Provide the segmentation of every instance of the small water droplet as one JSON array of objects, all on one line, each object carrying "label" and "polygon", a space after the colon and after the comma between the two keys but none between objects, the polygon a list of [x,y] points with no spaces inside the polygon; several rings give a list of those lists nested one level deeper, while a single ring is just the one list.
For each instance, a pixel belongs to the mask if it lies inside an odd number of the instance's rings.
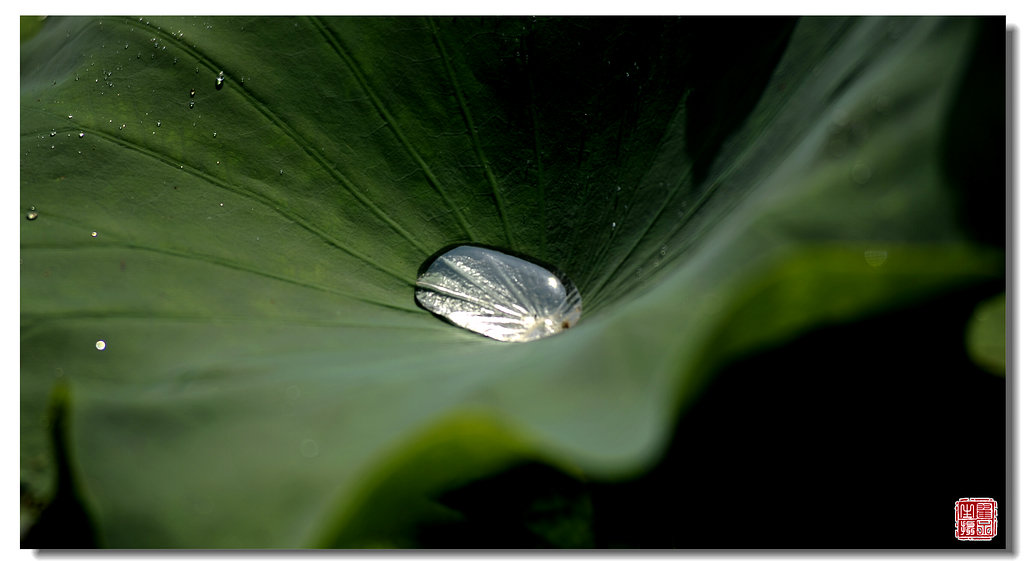
[{"label": "small water droplet", "polygon": [[850,174],[850,180],[859,185],[863,185],[869,182],[872,176],[872,170],[870,166],[862,162],[857,162],[851,167]]},{"label": "small water droplet", "polygon": [[101,351],[105,349],[106,348],[106,344],[104,340],[100,340],[96,341],[95,346],[96,349]]},{"label": "small water droplet", "polygon": [[156,126],[159,127],[161,126],[161,121],[158,120],[156,123]]},{"label": "small water droplet", "polygon": [[319,449],[318,445],[314,440],[310,439],[304,439],[301,444],[300,449],[302,456],[309,458],[315,457],[319,455]]},{"label": "small water droplet", "polygon": [[189,105],[189,107],[190,109],[194,107],[195,103],[194,100],[190,100]]},{"label": "small water droplet", "polygon": [[52,137],[56,135],[58,133],[54,130],[51,130],[50,135]]},{"label": "small water droplet", "polygon": [[886,262],[888,255],[887,250],[880,250],[874,249],[872,250],[866,250],[864,253],[865,260],[868,265],[876,268],[881,266]]},{"label": "small water droplet", "polygon": [[280,169],[279,171],[279,175],[283,175],[284,171],[283,173],[283,169]]},{"label": "small water droplet", "polygon": [[130,49],[129,48],[129,45],[126,41],[124,48],[126,50]]},{"label": "small water droplet", "polygon": [[216,138],[217,136],[217,132],[213,132],[213,137]]},{"label": "small water droplet", "polygon": [[220,205],[218,206],[223,207],[224,205],[224,203],[222,202],[218,204]]},{"label": "small water droplet", "polygon": [[68,117],[68,119],[72,119],[73,117],[73,115],[69,114]]},{"label": "small water droplet", "polygon": [[667,246],[665,246],[663,245],[660,249],[659,253],[662,257],[666,256],[667,252]]},{"label": "small water droplet", "polygon": [[30,221],[34,220],[38,218],[38,212],[34,210],[34,208],[33,207],[26,215],[26,219]]},{"label": "small water droplet", "polygon": [[613,221],[611,224],[611,228],[614,229],[617,227],[617,223]]},{"label": "small water droplet", "polygon": [[193,88],[191,88],[189,93],[190,97],[194,97],[196,92],[197,91]]},{"label": "small water droplet", "polygon": [[90,235],[92,236],[90,237],[96,238],[98,236],[98,232],[94,231],[92,231]]},{"label": "small water droplet", "polygon": [[215,86],[218,90],[222,88],[225,77],[223,70],[222,72],[221,70],[216,79],[216,84]]},{"label": "small water droplet", "polygon": [[581,297],[572,283],[541,266],[494,250],[470,246],[460,246],[437,257],[416,281],[415,299],[424,308],[458,326],[500,341],[513,342],[526,342],[556,334],[575,325],[581,315]]},{"label": "small water droplet", "polygon": [[78,136],[80,137],[78,138],[84,138],[85,134],[84,132],[80,132]]}]

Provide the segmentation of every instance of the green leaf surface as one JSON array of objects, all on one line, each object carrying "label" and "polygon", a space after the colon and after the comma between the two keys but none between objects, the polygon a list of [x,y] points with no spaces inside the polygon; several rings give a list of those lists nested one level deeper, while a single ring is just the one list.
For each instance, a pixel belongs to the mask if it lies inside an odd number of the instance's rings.
[{"label": "green leaf surface", "polygon": [[965,336],[967,349],[973,361],[988,371],[1001,376],[1005,376],[1006,370],[1006,299],[1005,294],[1001,294],[978,305],[967,326]]},{"label": "green leaf surface", "polygon": [[[944,129],[976,29],[972,19],[812,18],[777,36],[778,63],[753,46],[739,58],[766,66],[761,97],[738,74],[713,107],[737,124],[735,131],[695,126],[694,106],[708,103],[694,44],[701,21],[661,18],[50,18],[21,48],[21,331],[22,481],[36,497],[53,494],[44,422],[47,396],[58,379],[70,385],[69,457],[104,547],[403,547],[417,521],[446,515],[430,496],[523,459],[540,460],[589,477],[612,478],[638,472],[657,459],[677,415],[718,363],[822,324],[845,321],[1003,275],[1002,250],[976,245],[963,233],[940,161]],[[418,267],[443,247],[468,242],[503,248],[555,265],[581,288],[584,316],[575,329],[528,345],[498,343],[445,324],[414,304],[413,287]]]}]

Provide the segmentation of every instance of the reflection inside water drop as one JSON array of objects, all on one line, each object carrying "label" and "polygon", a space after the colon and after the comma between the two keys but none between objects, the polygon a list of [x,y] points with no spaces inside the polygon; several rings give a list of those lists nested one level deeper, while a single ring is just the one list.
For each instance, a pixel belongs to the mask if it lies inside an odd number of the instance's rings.
[{"label": "reflection inside water drop", "polygon": [[415,299],[426,309],[458,326],[500,341],[515,342],[531,341],[556,334],[575,325],[581,314],[581,296],[570,281],[534,263],[493,250],[470,246],[460,246],[439,256],[416,281]]}]

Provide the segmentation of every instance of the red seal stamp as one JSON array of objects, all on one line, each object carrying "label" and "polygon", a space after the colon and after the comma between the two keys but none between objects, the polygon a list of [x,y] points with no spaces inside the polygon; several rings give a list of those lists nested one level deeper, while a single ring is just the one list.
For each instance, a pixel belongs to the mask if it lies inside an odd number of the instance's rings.
[{"label": "red seal stamp", "polygon": [[955,537],[961,541],[986,541],[991,540],[997,535],[997,518],[998,510],[996,501],[990,498],[962,498],[955,502]]}]

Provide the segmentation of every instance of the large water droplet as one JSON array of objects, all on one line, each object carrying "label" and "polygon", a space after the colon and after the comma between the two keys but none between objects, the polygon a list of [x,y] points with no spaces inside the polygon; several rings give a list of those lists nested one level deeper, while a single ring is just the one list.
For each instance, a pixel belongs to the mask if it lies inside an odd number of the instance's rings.
[{"label": "large water droplet", "polygon": [[95,346],[96,349],[101,351],[105,349],[106,348],[106,344],[104,340],[100,340],[96,341]]},{"label": "large water droplet", "polygon": [[556,334],[576,324],[581,314],[581,296],[570,281],[534,263],[493,250],[470,246],[460,246],[439,256],[417,280],[416,299],[426,309],[458,326],[500,341],[527,342]]},{"label": "large water droplet", "polygon": [[34,220],[38,218],[38,212],[34,210],[34,208],[29,210],[26,215],[26,219],[32,221],[30,220]]},{"label": "large water droplet", "polygon": [[222,88],[225,77],[223,71],[220,71],[217,77],[216,82],[216,86],[215,86],[218,90]]}]

